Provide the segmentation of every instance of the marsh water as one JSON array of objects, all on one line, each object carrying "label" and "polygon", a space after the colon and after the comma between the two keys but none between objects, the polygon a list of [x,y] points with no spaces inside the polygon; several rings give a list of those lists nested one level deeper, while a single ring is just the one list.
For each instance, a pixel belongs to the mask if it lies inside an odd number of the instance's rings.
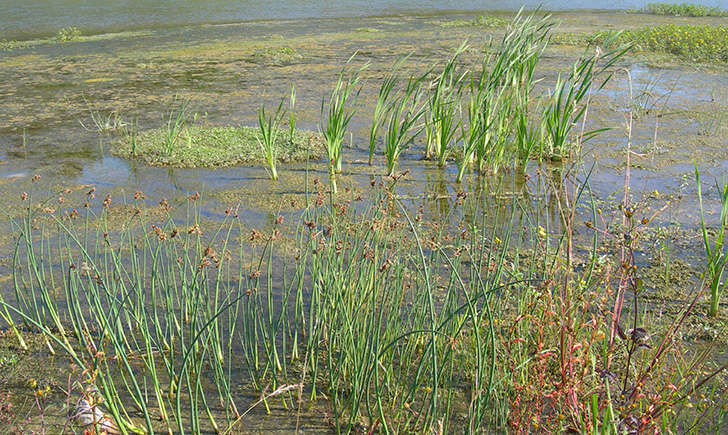
[{"label": "marsh water", "polygon": [[[368,130],[380,80],[402,53],[415,52],[404,67],[407,73],[421,71],[449,56],[465,38],[477,49],[499,31],[443,24],[469,20],[489,9],[508,17],[517,5],[509,1],[459,2],[456,10],[441,2],[303,2],[232,2],[129,2],[29,1],[20,3],[0,2],[0,39],[39,39],[55,34],[60,27],[77,26],[90,37],[65,43],[43,42],[0,53],[0,188],[6,213],[13,216],[21,211],[21,194],[32,189],[49,196],[68,187],[81,195],[93,185],[99,198],[111,194],[117,204],[142,189],[153,205],[162,197],[174,204],[185,204],[189,196],[200,191],[203,217],[214,222],[224,219],[226,208],[240,203],[240,212],[251,229],[269,224],[280,214],[296,217],[306,189],[304,182],[327,177],[325,161],[283,166],[280,181],[271,183],[264,168],[243,166],[217,169],[183,169],[154,167],[112,156],[119,132],[99,132],[94,128],[92,116],[134,122],[141,130],[161,127],[176,97],[188,98],[199,122],[214,125],[255,125],[257,106],[273,107],[296,85],[299,127],[315,131],[319,124],[321,99],[328,93],[345,61],[356,51],[355,64],[371,63],[363,73],[364,84],[345,154],[340,186],[359,193],[386,174],[380,158],[374,167],[366,165]],[[611,129],[587,144],[575,172],[586,181],[605,208],[623,194],[627,114],[633,112],[631,187],[634,198],[658,209],[669,199],[670,207],[656,219],[657,226],[676,229],[676,244],[688,258],[699,245],[693,163],[699,167],[708,185],[728,171],[728,75],[726,71],[632,56],[626,58],[606,88],[595,92],[587,126]],[[545,209],[543,174],[562,169],[567,164],[532,165],[528,177],[507,173],[491,178],[472,175],[462,185],[455,183],[455,164],[442,168],[422,159],[422,147],[413,147],[402,156],[399,169],[412,171],[397,186],[397,194],[412,206],[423,204],[433,219],[448,214],[457,202],[457,192],[491,191],[493,196],[512,195]],[[688,22],[684,19],[644,16],[615,11],[580,10],[556,12],[560,33],[642,26],[648,22]],[[547,51],[538,70],[538,92],[545,92],[582,51],[582,47],[554,46]],[[548,2],[525,2],[527,7],[542,4],[550,9],[643,7],[644,0],[599,2],[561,0]],[[12,251],[9,240],[2,238],[0,256],[3,277],[10,276]],[[705,189],[709,222],[715,222],[716,189]],[[296,54],[282,60],[269,55],[283,49]],[[647,253],[639,260],[648,266],[658,261]],[[475,63],[481,54],[476,49],[465,57]],[[30,182],[35,173],[41,176],[37,183]]]},{"label": "marsh water", "polygon": [[[281,20],[309,18],[364,17],[403,14],[436,14],[444,11],[513,10],[523,7],[530,8],[542,7],[549,10],[582,9],[624,9],[645,7],[647,0],[592,1],[588,0],[528,0],[524,1],[502,0],[467,0],[456,2],[445,2],[430,0],[405,1],[401,0],[377,1],[351,0],[337,1],[283,0],[216,0],[201,2],[197,0],[170,0],[112,1],[66,0],[55,1],[31,0],[21,1],[3,0],[0,4],[0,39],[25,39],[52,35],[61,27],[73,26],[92,33],[187,25],[240,22],[260,20]],[[699,2],[713,6],[720,6],[721,0]],[[686,3],[698,3],[692,0]]]},{"label": "marsh water", "polygon": [[[161,127],[176,95],[189,99],[201,122],[218,125],[254,125],[257,106],[276,104],[295,84],[298,94],[299,126],[313,131],[318,128],[320,101],[347,58],[358,51],[357,63],[372,62],[366,71],[361,105],[354,119],[350,146],[345,155],[351,183],[365,185],[383,169],[370,169],[364,164],[370,112],[373,108],[378,79],[401,54],[415,50],[407,69],[414,73],[445,57],[466,38],[475,48],[491,38],[491,34],[466,27],[442,27],[442,23],[472,18],[477,12],[433,16],[309,19],[191,26],[106,34],[64,44],[49,43],[3,52],[0,58],[0,172],[9,198],[17,197],[24,180],[37,173],[47,182],[63,180],[70,185],[95,185],[114,193],[133,191],[142,186],[149,196],[174,198],[200,191],[213,192],[218,199],[236,200],[247,195],[257,198],[300,185],[300,177],[284,176],[289,182],[269,183],[263,168],[239,167],[212,170],[156,168],[110,156],[117,134],[101,134],[93,128],[92,116],[119,115],[126,123],[135,122],[141,129]],[[695,190],[691,179],[693,161],[698,164],[708,180],[726,170],[725,141],[718,133],[722,127],[728,76],[720,72],[703,72],[683,66],[659,67],[631,58],[605,89],[598,92],[588,119],[590,126],[612,129],[586,145],[584,166],[594,165],[590,181],[594,190],[603,197],[612,196],[622,182],[629,85],[625,71],[630,70],[635,104],[644,106],[633,131],[633,145],[640,154],[633,163],[632,188],[636,191],[682,195]],[[559,12],[560,32],[639,25],[646,21],[645,16],[612,12]],[[401,168],[413,170],[409,180],[421,196],[422,184],[443,183],[436,189],[452,193],[461,188],[453,182],[455,165],[441,170],[421,161],[421,150],[414,148],[404,155]],[[538,72],[542,91],[552,84],[558,74],[566,71],[582,49],[562,46],[549,49]],[[668,220],[694,224],[694,198],[691,194],[684,213],[678,211]],[[295,56],[282,63],[258,54],[283,49],[293,50]],[[266,207],[247,210],[261,224],[278,201],[272,200]],[[310,167],[325,174],[320,161]],[[670,19],[649,17],[652,22]]]}]

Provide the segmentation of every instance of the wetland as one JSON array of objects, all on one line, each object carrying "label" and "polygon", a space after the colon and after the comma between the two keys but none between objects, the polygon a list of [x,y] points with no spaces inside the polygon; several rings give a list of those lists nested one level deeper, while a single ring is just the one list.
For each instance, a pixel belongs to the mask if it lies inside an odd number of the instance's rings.
[{"label": "wetland", "polygon": [[292,432],[560,432],[609,433],[725,431],[726,327],[724,230],[728,224],[728,20],[720,13],[691,14],[627,4],[608,10],[496,11],[465,3],[457,12],[435,5],[417,12],[395,2],[385,11],[346,14],[333,6],[324,12],[294,2],[286,17],[263,11],[244,19],[224,9],[194,18],[183,13],[171,20],[150,13],[98,24],[65,14],[63,20],[26,30],[4,22],[0,33],[0,191],[4,199],[0,256],[0,426],[9,432],[207,433]]}]

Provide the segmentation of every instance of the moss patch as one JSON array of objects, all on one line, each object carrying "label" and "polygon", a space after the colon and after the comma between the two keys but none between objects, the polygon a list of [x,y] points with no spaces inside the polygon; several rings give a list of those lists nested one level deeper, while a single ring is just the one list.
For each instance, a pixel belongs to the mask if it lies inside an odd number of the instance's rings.
[{"label": "moss patch", "polygon": [[[129,136],[120,140],[112,151],[112,154],[122,157],[142,160],[151,166],[164,166],[184,168],[209,167],[224,167],[245,164],[264,165],[266,162],[258,140],[258,129],[250,127],[189,126],[184,128],[174,140],[173,147],[168,145],[167,131],[163,128],[147,131],[136,135],[135,146]],[[279,163],[304,161],[308,158],[317,159],[323,156],[324,146],[320,135],[309,131],[296,130],[292,141],[289,140],[288,131],[280,131],[277,142],[278,149],[277,154]]]}]

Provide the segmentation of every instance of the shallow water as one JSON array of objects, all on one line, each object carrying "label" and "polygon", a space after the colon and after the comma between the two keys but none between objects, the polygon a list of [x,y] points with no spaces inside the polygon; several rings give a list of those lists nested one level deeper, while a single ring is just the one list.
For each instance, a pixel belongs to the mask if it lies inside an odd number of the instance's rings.
[{"label": "shallow water", "polygon": [[[345,151],[345,171],[352,186],[367,186],[371,175],[382,175],[382,166],[370,169],[365,165],[368,128],[378,80],[399,55],[417,49],[407,66],[408,72],[422,71],[433,62],[445,58],[466,37],[476,47],[497,31],[481,32],[467,28],[445,28],[432,24],[442,20],[470,19],[472,13],[439,17],[340,18],[190,27],[111,35],[102,39],[43,45],[7,52],[0,62],[0,154],[3,189],[9,197],[19,196],[33,173],[39,173],[50,183],[93,185],[115,194],[143,189],[150,198],[186,196],[197,191],[212,193],[234,190],[238,193],[220,196],[230,201],[277,194],[276,184],[269,183],[263,168],[237,167],[217,170],[152,168],[108,155],[117,137],[83,129],[81,122],[89,126],[91,109],[104,116],[115,110],[127,122],[135,118],[142,129],[160,126],[175,94],[191,99],[191,109],[210,124],[254,124],[257,105],[275,105],[293,83],[297,87],[299,126],[315,131],[318,126],[320,100],[352,52],[359,50],[358,62],[372,62],[366,73],[361,106],[352,123],[353,147]],[[635,122],[634,148],[647,157],[637,158],[632,173],[632,189],[639,194],[656,190],[670,194],[695,192],[691,176],[693,160],[705,171],[705,181],[721,175],[726,165],[725,139],[696,135],[700,122],[693,117],[725,108],[720,105],[728,85],[728,74],[706,73],[682,67],[658,68],[630,60],[624,63],[632,75],[634,94],[649,93],[654,110]],[[604,198],[617,192],[623,182],[624,128],[629,86],[624,73],[618,73],[606,89],[596,92],[588,126],[613,128],[586,146],[584,167],[595,165],[590,181],[597,195]],[[454,164],[442,170],[421,162],[422,149],[416,147],[402,155],[401,169],[411,169],[409,196],[422,196],[422,187],[439,178],[445,184],[438,191],[453,193],[462,188],[454,183]],[[622,25],[636,25],[665,18],[602,12],[569,13],[556,15],[565,31],[587,25],[611,28]],[[547,90],[559,73],[565,71],[581,49],[558,48],[547,52],[538,71],[541,92]],[[254,64],[249,58],[252,52],[269,47],[293,47],[302,57],[287,65]],[[687,211],[673,216],[682,224],[695,225],[694,199],[674,205]],[[264,223],[272,209],[270,203],[264,213],[258,206],[245,209],[252,225]],[[223,199],[211,203],[210,216],[216,216],[225,205]],[[326,177],[322,165],[311,165],[312,177]],[[659,120],[658,145],[654,144],[655,119]]]},{"label": "shallow water", "polygon": [[[376,0],[372,1],[358,0],[329,1],[315,0],[271,0],[263,1],[243,0],[214,0],[202,2],[195,0],[154,0],[120,1],[58,0],[50,2],[42,0],[1,0],[0,5],[0,39],[24,39],[53,35],[62,27],[73,26],[92,33],[167,26],[247,21],[336,17],[375,16],[398,14],[427,14],[455,10],[465,11],[476,10],[515,10],[523,6],[527,8],[541,7],[552,10],[577,9],[619,9],[644,7],[648,0],[591,1],[587,0],[466,0],[454,3],[431,0]],[[721,6],[722,0],[689,0],[686,2]]]}]

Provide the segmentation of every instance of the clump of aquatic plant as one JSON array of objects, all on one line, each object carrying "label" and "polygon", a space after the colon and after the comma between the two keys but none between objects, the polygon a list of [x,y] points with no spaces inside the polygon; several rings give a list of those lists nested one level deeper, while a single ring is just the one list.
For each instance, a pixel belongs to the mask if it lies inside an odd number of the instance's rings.
[{"label": "clump of aquatic plant", "polygon": [[16,49],[27,48],[30,44],[29,42],[25,41],[10,40],[6,39],[0,39],[0,50],[5,51],[11,51]]},{"label": "clump of aquatic plant", "polygon": [[458,75],[456,69],[458,59],[467,48],[467,44],[463,43],[445,65],[440,74],[436,76],[431,85],[432,90],[428,103],[428,109],[425,120],[426,144],[426,158],[433,158],[437,160],[439,166],[444,166],[449,155],[451,146],[456,139],[460,123],[457,113],[458,109],[458,101],[462,90],[464,74]]},{"label": "clump of aquatic plant", "polygon": [[[543,158],[543,147],[546,136],[546,123],[541,119],[534,121],[530,121],[527,112],[518,112],[515,121],[515,135],[516,161],[517,167],[523,170],[527,168],[528,162],[535,157],[539,158]],[[539,107],[537,107],[535,112],[539,112]]]},{"label": "clump of aquatic plant", "polygon": [[515,113],[509,127],[513,129],[515,134],[514,166],[524,169],[531,158],[542,158],[542,147],[545,131],[545,125],[543,118],[529,123],[529,112],[532,99],[531,95],[535,83],[534,76],[535,70],[545,49],[550,41],[553,24],[548,14],[537,21],[533,15],[521,19],[519,14],[512,27],[513,41],[510,45],[514,47],[513,65],[512,72],[507,81],[512,90],[512,99],[509,103]]},{"label": "clump of aquatic plant", "polygon": [[115,131],[124,128],[126,124],[119,113],[115,111],[112,111],[105,115],[98,111],[93,109],[84,97],[84,100],[89,109],[91,123],[88,128],[80,119],[79,122],[84,129],[88,131],[95,131],[101,133],[106,133]]},{"label": "clump of aquatic plant", "polygon": [[718,7],[712,7],[704,5],[688,3],[671,3],[657,2],[655,3],[649,3],[644,10],[646,12],[650,14],[690,17],[723,16],[728,15],[728,11],[722,9]]},{"label": "clump of aquatic plant", "polygon": [[480,15],[470,20],[455,20],[440,22],[437,23],[438,26],[447,28],[452,27],[479,27],[483,28],[500,27],[507,25],[510,21],[503,17],[491,15]]},{"label": "clump of aquatic plant", "polygon": [[456,182],[460,183],[464,177],[466,169],[472,164],[473,158],[477,149],[483,147],[482,143],[488,127],[481,110],[484,102],[480,93],[475,93],[468,96],[465,120],[461,125],[461,140],[462,148],[458,165],[458,173],[456,178]]},{"label": "clump of aquatic plant", "polygon": [[[630,46],[620,46],[606,52],[596,49],[594,53],[583,56],[575,62],[569,75],[564,79],[560,74],[543,108],[543,116],[545,124],[546,137],[548,141],[548,151],[552,158],[559,159],[569,156],[573,150],[572,146],[579,146],[608,128],[600,128],[589,131],[580,130],[578,141],[571,137],[573,127],[580,123],[584,123],[589,105],[590,92],[593,88],[602,89],[612,77],[610,73],[595,86],[595,81],[600,80],[600,76],[613,65],[629,50]],[[612,40],[608,40],[606,46],[613,46]]]},{"label": "clump of aquatic plant", "polygon": [[475,159],[477,170],[496,172],[500,166],[523,164],[533,155],[532,148],[536,146],[537,140],[534,135],[529,136],[530,149],[525,146],[526,139],[521,129],[516,129],[516,150],[511,150],[507,145],[513,132],[515,124],[521,127],[527,123],[531,91],[534,84],[533,74],[539,59],[548,41],[549,32],[552,26],[547,16],[537,21],[533,15],[523,17],[519,12],[498,46],[490,45],[483,60],[481,74],[470,82],[465,121],[462,127],[461,142],[463,147],[460,155],[457,182],[461,181],[466,170]]},{"label": "clump of aquatic plant", "polygon": [[[265,109],[262,105],[258,110],[258,118],[259,136],[257,138],[266,160],[270,178],[273,180],[278,180],[277,168],[277,138],[282,121],[285,114],[283,107],[284,99],[282,99],[273,115],[266,117]],[[293,134],[291,129],[291,139]]]},{"label": "clump of aquatic plant", "polygon": [[728,183],[724,182],[720,184],[716,183],[715,187],[721,203],[718,225],[713,241],[711,242],[704,217],[703,198],[699,173],[696,166],[695,172],[700,210],[700,223],[707,260],[707,264],[704,279],[705,284],[710,293],[710,302],[708,312],[709,316],[716,317],[718,314],[720,299],[728,284],[724,279],[724,274],[728,261],[728,255],[726,252],[726,242],[724,239],[728,225]]},{"label": "clump of aquatic plant", "polygon": [[94,131],[102,133],[106,133],[116,131],[126,126],[126,124],[120,115],[116,111],[112,111],[105,115],[95,111],[91,111],[90,115],[91,117],[92,127],[87,127],[80,119],[79,122],[84,129],[88,131]]},{"label": "clump of aquatic plant", "polygon": [[388,73],[383,80],[378,93],[377,102],[372,117],[372,124],[370,128],[369,139],[369,147],[368,164],[372,165],[377,143],[379,131],[385,124],[387,114],[391,107],[389,100],[398,79],[396,72],[396,64],[392,72]]},{"label": "clump of aquatic plant", "polygon": [[405,91],[395,99],[391,106],[389,112],[384,140],[385,154],[388,172],[390,176],[394,176],[397,162],[402,152],[410,145],[423,129],[423,127],[418,128],[418,124],[424,113],[424,109],[420,104],[418,91],[419,85],[418,80],[411,78]]},{"label": "clump of aquatic plant", "polygon": [[359,85],[361,71],[366,66],[354,71],[342,70],[335,85],[330,94],[328,102],[322,101],[321,109],[322,123],[320,130],[325,140],[330,172],[330,178],[333,192],[337,192],[335,175],[342,170],[342,149],[348,126],[353,116],[354,112],[351,107],[353,100],[357,98],[361,89]]},{"label": "clump of aquatic plant", "polygon": [[79,39],[82,35],[80,29],[70,26],[72,27],[65,27],[59,30],[56,36],[56,40],[59,42],[67,42]]},{"label": "clump of aquatic plant", "polygon": [[646,27],[641,29],[625,31],[621,37],[624,41],[634,43],[636,49],[644,49],[671,54],[686,60],[702,62],[728,62],[728,26],[692,25],[678,25],[669,24],[658,26]]},{"label": "clump of aquatic plant", "polygon": [[246,59],[249,62],[262,65],[281,66],[290,65],[299,61],[304,57],[293,47],[282,46],[284,47],[274,47],[260,48],[253,51]]},{"label": "clump of aquatic plant", "polygon": [[123,141],[128,144],[130,156],[134,159],[137,155],[137,147],[138,143],[139,127],[138,120],[136,117],[132,122],[126,123],[122,126],[121,133],[123,137]]},{"label": "clump of aquatic plant", "polygon": [[509,20],[503,17],[496,16],[490,15],[478,15],[473,21],[473,26],[484,27],[497,27],[504,26],[509,24]]}]

